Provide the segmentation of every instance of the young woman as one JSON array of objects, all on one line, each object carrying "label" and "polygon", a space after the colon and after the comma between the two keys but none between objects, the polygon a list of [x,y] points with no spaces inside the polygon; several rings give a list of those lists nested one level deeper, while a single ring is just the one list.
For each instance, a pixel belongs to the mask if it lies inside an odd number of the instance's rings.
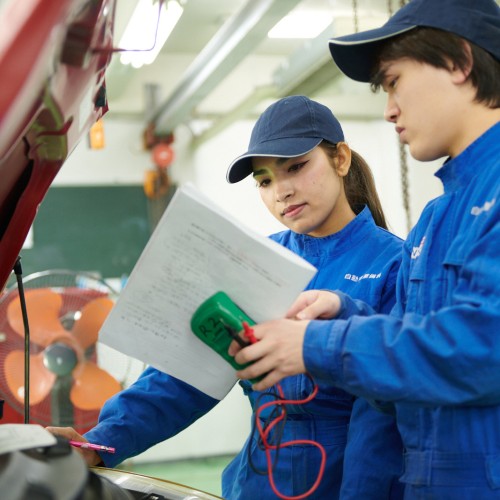
[{"label": "young woman", "polygon": [[[303,96],[289,96],[271,105],[259,119],[253,130],[248,151],[233,162],[228,171],[228,182],[237,182],[252,173],[264,203],[272,215],[289,229],[270,237],[300,255],[314,265],[319,270],[307,288],[340,290],[369,304],[378,312],[389,312],[395,302],[395,279],[399,266],[402,241],[388,232],[370,169],[360,155],[350,149],[345,141],[341,126],[328,108]],[[282,440],[314,439],[322,444],[328,457],[324,478],[313,498],[344,498],[383,499],[400,497],[402,490],[398,480],[402,467],[402,450],[394,419],[371,407],[368,402],[318,381],[319,392],[313,401],[301,406],[290,406]],[[318,468],[318,451],[313,447],[296,446],[282,449],[274,472],[280,491],[298,496],[313,484]],[[253,436],[224,473],[224,496],[228,498],[244,498],[244,491],[269,491],[266,477],[248,474],[248,457],[262,469],[266,457],[258,448],[257,436]],[[304,375],[281,381],[286,399],[302,399],[312,391],[312,381]],[[255,409],[258,399],[269,401],[259,392],[253,391],[248,380],[240,383]],[[233,481],[240,474],[247,476],[244,481]]]},{"label": "young woman", "polygon": [[[379,312],[389,312],[395,300],[395,280],[400,260],[401,240],[388,232],[371,173],[364,160],[345,143],[341,126],[328,108],[303,96],[291,96],[274,103],[260,117],[253,130],[248,151],[232,163],[227,176],[229,182],[236,182],[253,173],[263,201],[271,213],[289,229],[270,237],[311,262],[319,271],[308,287],[339,289],[367,303]],[[287,406],[287,423],[273,431],[271,440],[280,438],[282,442],[307,439],[317,441],[326,451],[326,467],[321,482],[308,498],[325,499],[380,499],[401,498],[401,490],[398,479],[402,469],[402,449],[394,418],[375,409],[366,401],[318,381],[319,393],[308,404]],[[217,402],[194,388],[152,368],[148,368],[135,384],[108,401],[102,410],[98,425],[84,436],[90,441],[103,442],[116,448],[117,454],[102,456],[105,466],[112,466],[181,431],[212,408]],[[222,488],[224,498],[232,500],[252,498],[271,499],[277,497],[266,474],[258,473],[267,469],[266,454],[259,447],[258,436],[253,432],[240,452],[223,473]],[[320,465],[320,455],[316,447],[300,445],[282,447],[273,468],[274,487],[284,496],[297,497],[309,491],[316,480]],[[313,391],[313,381],[301,375],[283,381],[284,398],[302,401]],[[243,381],[241,385],[255,411],[273,396],[268,393],[264,396],[252,390],[250,382]],[[88,463],[95,464],[102,460],[97,454],[84,450]],[[73,439],[81,439],[69,430],[50,429]],[[260,415],[263,421],[271,417],[270,410]]]},{"label": "young woman", "polygon": [[[447,159],[435,175],[442,181],[444,193],[426,206],[405,244],[397,289],[397,304],[390,315],[380,314],[333,321],[293,321],[285,319],[256,326],[253,333],[260,341],[236,354],[237,346],[229,348],[239,363],[257,360],[241,377],[269,374],[255,388],[264,389],[284,377],[305,371],[361,396],[394,402],[405,451],[405,499],[471,500],[500,499],[500,253],[500,8],[494,0],[411,0],[380,28],[332,40],[329,47],[336,63],[347,76],[382,88],[387,94],[385,118],[394,125],[401,142],[407,144],[413,157],[421,161]],[[312,315],[302,312],[303,317],[335,317],[340,295],[324,292],[308,292],[304,304]]]}]

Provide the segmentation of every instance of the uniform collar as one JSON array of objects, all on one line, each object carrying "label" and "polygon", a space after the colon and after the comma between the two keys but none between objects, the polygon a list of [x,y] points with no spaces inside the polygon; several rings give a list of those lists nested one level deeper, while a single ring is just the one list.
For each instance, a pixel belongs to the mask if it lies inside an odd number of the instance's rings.
[{"label": "uniform collar", "polygon": [[369,232],[376,226],[371,213],[368,207],[364,206],[360,213],[341,230],[333,234],[323,237],[315,237],[291,232],[292,239],[297,248],[302,255],[306,254],[311,256],[316,255],[332,255],[344,252],[348,250],[352,250],[354,245],[362,241]]},{"label": "uniform collar", "polygon": [[498,122],[472,143],[459,155],[452,159],[449,157],[440,169],[434,174],[442,181],[445,193],[452,192],[457,190],[470,184],[473,178],[480,173],[483,166],[498,158],[500,154],[500,122]]}]

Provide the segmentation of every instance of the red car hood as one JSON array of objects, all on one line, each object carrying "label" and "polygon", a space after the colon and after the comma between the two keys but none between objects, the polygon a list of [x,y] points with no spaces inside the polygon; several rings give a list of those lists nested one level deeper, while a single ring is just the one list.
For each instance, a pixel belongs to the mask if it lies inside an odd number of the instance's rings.
[{"label": "red car hood", "polygon": [[0,11],[0,73],[2,77],[2,90],[0,94],[0,290],[4,287],[33,221],[38,207],[54,178],[68,156],[93,123],[107,111],[104,76],[111,55],[115,0],[60,0],[54,1],[38,0],[8,1]]}]

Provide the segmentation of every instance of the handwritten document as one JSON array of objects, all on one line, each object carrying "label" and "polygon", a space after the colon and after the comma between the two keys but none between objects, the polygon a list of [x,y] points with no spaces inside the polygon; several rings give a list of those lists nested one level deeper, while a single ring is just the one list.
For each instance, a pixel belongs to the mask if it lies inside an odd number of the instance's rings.
[{"label": "handwritten document", "polygon": [[190,319],[199,305],[216,292],[223,291],[256,322],[283,317],[291,304],[316,273],[316,269],[302,258],[275,242],[247,228],[190,184],[177,190],[133,270],[123,291],[100,331],[100,341],[124,353],[182,380],[217,399],[222,399],[236,382],[234,368],[191,332]]}]

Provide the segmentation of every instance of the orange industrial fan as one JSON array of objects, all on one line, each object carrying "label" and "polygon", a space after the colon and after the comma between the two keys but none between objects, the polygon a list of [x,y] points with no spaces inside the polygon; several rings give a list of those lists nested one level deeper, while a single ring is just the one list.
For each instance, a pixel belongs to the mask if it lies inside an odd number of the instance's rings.
[{"label": "orange industrial fan", "polygon": [[[44,425],[70,425],[83,432],[96,423],[98,412],[106,400],[121,389],[123,383],[101,366],[98,345],[98,335],[100,328],[114,303],[113,292],[105,282],[83,274],[64,271],[51,271],[24,278],[26,308],[29,322],[30,353],[29,360],[30,365],[29,394],[30,421]],[[15,413],[22,414],[25,402],[25,327],[17,287],[12,287],[0,300],[0,323],[3,336],[0,345],[0,389],[2,397]],[[9,419],[7,410],[3,422]],[[117,364],[116,359],[109,364]]]}]

